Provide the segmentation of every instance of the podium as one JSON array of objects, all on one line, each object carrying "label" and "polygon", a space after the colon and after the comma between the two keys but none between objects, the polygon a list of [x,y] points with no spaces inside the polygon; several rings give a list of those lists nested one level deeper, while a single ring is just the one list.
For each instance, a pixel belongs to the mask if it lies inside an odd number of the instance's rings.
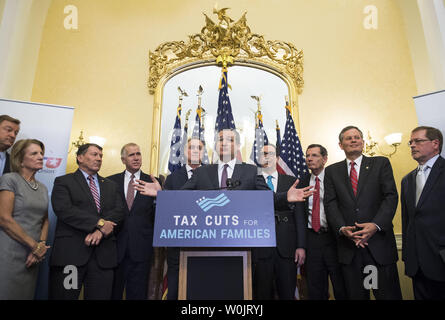
[{"label": "podium", "polygon": [[252,300],[252,275],[251,248],[258,247],[276,247],[273,196],[273,191],[230,191],[226,190],[214,191],[187,191],[162,191],[158,193],[155,221],[153,247],[181,247],[180,257],[178,299],[183,300]]}]

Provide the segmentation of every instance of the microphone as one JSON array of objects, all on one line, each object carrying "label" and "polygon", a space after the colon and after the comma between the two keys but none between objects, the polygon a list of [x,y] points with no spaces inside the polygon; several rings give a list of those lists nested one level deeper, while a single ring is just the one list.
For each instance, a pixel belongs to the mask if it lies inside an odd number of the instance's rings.
[{"label": "microphone", "polygon": [[230,178],[229,177],[226,181],[227,186],[227,190],[230,190],[235,188],[241,185],[241,181],[237,180],[233,180]]}]

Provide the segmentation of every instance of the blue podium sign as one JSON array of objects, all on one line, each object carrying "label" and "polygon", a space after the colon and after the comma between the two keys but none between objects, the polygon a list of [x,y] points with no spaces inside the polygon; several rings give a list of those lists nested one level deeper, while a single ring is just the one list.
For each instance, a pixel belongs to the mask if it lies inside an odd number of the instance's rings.
[{"label": "blue podium sign", "polygon": [[153,243],[153,247],[276,247],[273,191],[229,191],[225,190],[213,191],[193,191],[183,190],[179,191],[158,191]]}]

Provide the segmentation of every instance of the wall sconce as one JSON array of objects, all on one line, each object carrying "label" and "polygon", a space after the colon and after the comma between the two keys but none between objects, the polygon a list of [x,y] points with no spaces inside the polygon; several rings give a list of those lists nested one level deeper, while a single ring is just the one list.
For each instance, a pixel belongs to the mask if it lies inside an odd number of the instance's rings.
[{"label": "wall sconce", "polygon": [[105,138],[98,136],[90,136],[89,138],[89,142],[92,143],[96,144],[102,147],[104,146],[106,142],[106,138]]},{"label": "wall sconce", "polygon": [[393,150],[392,152],[386,153],[380,150],[380,148],[378,142],[374,141],[371,136],[369,130],[368,133],[368,138],[365,142],[365,146],[364,151],[363,153],[369,156],[373,156],[378,153],[385,156],[390,157],[396,153],[398,147],[401,143],[402,139],[402,133],[393,133],[388,135],[384,137],[384,139],[388,145],[392,146]]},{"label": "wall sconce", "polygon": [[74,148],[78,149],[80,146],[86,143],[83,137],[83,131],[81,131],[79,136],[77,140],[71,143],[70,149],[69,149],[68,153],[70,153],[73,149]]}]

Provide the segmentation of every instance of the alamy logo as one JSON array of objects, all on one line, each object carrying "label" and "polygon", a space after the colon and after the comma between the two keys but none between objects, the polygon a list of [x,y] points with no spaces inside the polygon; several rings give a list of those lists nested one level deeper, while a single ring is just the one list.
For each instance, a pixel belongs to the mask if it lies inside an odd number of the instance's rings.
[{"label": "alamy logo", "polygon": [[223,193],[215,198],[207,198],[203,197],[196,201],[196,202],[201,209],[205,212],[209,211],[209,210],[215,206],[222,207],[229,203],[230,201],[224,193]]}]

